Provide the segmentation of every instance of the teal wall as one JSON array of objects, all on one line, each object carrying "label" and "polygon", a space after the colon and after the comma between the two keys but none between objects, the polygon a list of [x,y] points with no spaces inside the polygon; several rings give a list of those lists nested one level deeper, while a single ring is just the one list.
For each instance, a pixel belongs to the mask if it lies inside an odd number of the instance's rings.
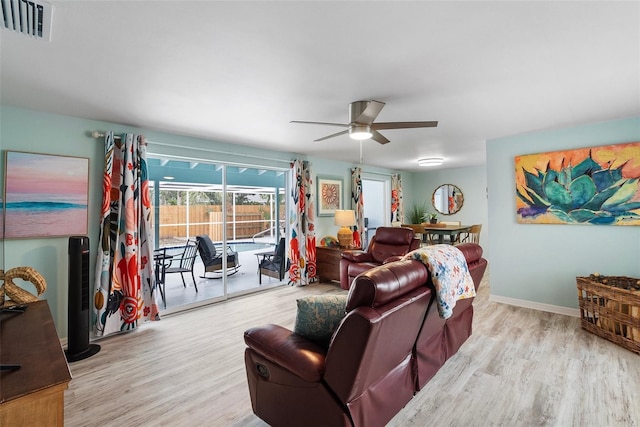
[{"label": "teal wall", "polygon": [[406,181],[410,181],[410,186],[403,182],[404,194],[405,210],[409,209],[411,205],[416,203],[420,204],[425,203],[428,207],[428,212],[435,212],[432,203],[432,194],[438,186],[444,184],[452,184],[460,188],[464,196],[463,208],[458,213],[451,215],[439,215],[439,221],[459,221],[464,225],[482,224],[480,244],[483,248],[483,256],[491,261],[490,249],[488,215],[486,169],[483,165],[465,168],[455,168],[412,173]]},{"label": "teal wall", "polygon": [[[143,133],[149,141],[148,151],[152,153],[210,159],[241,164],[259,164],[287,169],[290,159],[295,157],[294,153],[276,152],[238,145],[226,144],[200,139],[175,135],[104,122],[76,118],[2,106],[0,110],[0,151],[19,151],[85,157],[90,158],[89,203],[89,235],[91,248],[90,267],[91,286],[93,287],[99,223],[99,209],[101,202],[104,147],[102,141],[91,137],[89,133],[93,130]],[[5,269],[21,266],[31,266],[43,275],[47,283],[47,290],[41,298],[48,300],[59,336],[67,337],[68,261],[68,237],[38,239],[3,240],[4,255],[2,259]],[[27,283],[24,288],[34,291]],[[5,180],[2,174],[0,182]]]},{"label": "teal wall", "polygon": [[[634,141],[640,141],[640,117],[572,128],[528,134],[487,141],[487,166],[419,172],[402,172],[405,209],[418,200],[430,203],[432,192],[440,184],[456,184],[465,194],[464,208],[457,214],[447,217],[465,223],[483,223],[481,244],[490,263],[492,297],[562,307],[577,308],[575,276],[597,271],[603,274],[640,276],[640,227],[515,224],[514,155]],[[286,169],[291,158],[300,157],[294,153],[273,151],[159,132],[99,121],[81,119],[4,106],[0,110],[0,150],[22,151],[83,157],[90,158],[89,235],[92,249],[90,271],[94,275],[102,178],[102,142],[89,136],[92,130],[142,133],[148,137],[150,153],[185,158],[198,158],[248,166],[258,165]],[[67,238],[42,239],[4,240],[0,246],[0,267],[32,266],[45,277],[49,288],[43,297],[49,301],[60,338],[67,335]],[[342,177],[344,184],[343,204],[350,208],[350,169],[357,164],[309,157],[315,175]],[[337,230],[332,217],[318,217],[316,221],[316,236],[335,235]],[[365,166],[363,174],[387,180],[394,170]],[[0,173],[0,184],[5,176]]]},{"label": "teal wall", "polygon": [[[93,255],[95,251],[93,247],[97,241],[97,219],[99,214],[101,179],[102,162],[97,161],[103,150],[98,142],[88,136],[86,131],[104,128],[104,124],[97,122],[70,118],[7,107],[2,107],[0,111],[0,147],[3,152],[2,162],[4,163],[4,152],[8,150],[83,157],[90,158],[89,170],[90,174],[89,209],[89,234]],[[47,299],[60,336],[65,338],[67,329],[68,269],[68,238],[44,238],[40,239],[4,240],[4,270],[20,266],[31,266],[41,274],[47,282],[47,290],[41,298]],[[25,284],[25,288],[33,293],[34,289]],[[92,255],[91,269],[96,261]]]},{"label": "teal wall", "polygon": [[491,249],[491,295],[499,298],[505,298],[574,309],[578,308],[575,277],[597,272],[608,275],[625,275],[640,278],[640,227],[579,225],[521,224],[516,223],[515,207],[516,203],[514,157],[517,155],[629,142],[640,141],[640,118],[631,118],[564,129],[552,130],[497,139],[487,142],[487,163],[489,242]]},{"label": "teal wall", "polygon": [[[308,157],[312,164],[312,173],[316,176],[323,176],[336,177],[343,180],[343,203],[344,209],[352,209],[351,202],[351,169],[359,165],[354,163],[329,160],[316,157]],[[333,217],[316,217],[316,237],[319,239],[327,235],[336,236],[339,227],[335,225]],[[409,173],[376,167],[362,165],[362,175],[371,177],[377,179],[389,181],[392,173],[401,173],[403,179],[411,175]],[[317,194],[317,185],[315,190]]]},{"label": "teal wall", "polygon": [[[83,157],[90,158],[89,207],[89,235],[91,248],[90,273],[92,288],[95,268],[102,186],[103,160],[103,140],[97,140],[90,136],[91,131],[112,130],[117,133],[131,132],[144,134],[149,142],[148,150],[150,154],[210,160],[242,166],[263,166],[288,170],[290,160],[300,156],[290,152],[279,152],[235,144],[230,144],[99,121],[82,119],[5,106],[0,106],[0,149],[3,153],[8,150]],[[41,298],[48,300],[59,336],[63,338],[67,336],[68,262],[68,237],[39,239],[3,240],[0,246],[0,268],[8,269],[19,266],[31,266],[43,275],[47,283],[47,290]],[[346,162],[334,162],[319,158],[310,158],[314,174],[343,177],[344,183],[344,206],[350,206],[350,169],[356,165]],[[323,217],[317,219],[316,234],[319,238],[328,234],[334,235],[338,232],[332,218]],[[393,171],[371,167],[372,172],[390,175]],[[3,188],[4,174],[0,174],[0,188]],[[4,157],[0,163],[0,168],[4,168]],[[24,288],[34,291],[27,283]]]}]

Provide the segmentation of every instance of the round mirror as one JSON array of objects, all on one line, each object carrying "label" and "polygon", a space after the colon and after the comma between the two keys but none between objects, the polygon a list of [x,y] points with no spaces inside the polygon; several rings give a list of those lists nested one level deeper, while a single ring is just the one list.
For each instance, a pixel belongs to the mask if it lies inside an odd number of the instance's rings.
[{"label": "round mirror", "polygon": [[450,184],[443,184],[436,188],[432,197],[432,202],[433,206],[440,214],[447,215],[451,215],[457,213],[462,208],[464,199],[462,191],[457,186]]}]

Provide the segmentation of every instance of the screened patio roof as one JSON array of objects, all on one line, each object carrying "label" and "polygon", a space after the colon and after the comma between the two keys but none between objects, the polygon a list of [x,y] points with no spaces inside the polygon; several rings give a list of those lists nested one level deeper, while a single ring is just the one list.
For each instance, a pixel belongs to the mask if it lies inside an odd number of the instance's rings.
[{"label": "screened patio roof", "polygon": [[[216,191],[222,191],[222,177],[223,165],[211,162],[164,158],[150,156],[147,160],[149,176],[150,180],[157,183],[167,190]],[[226,165],[227,178],[227,191],[239,193],[255,193],[272,194],[285,187],[285,170],[280,170],[240,166]]]}]

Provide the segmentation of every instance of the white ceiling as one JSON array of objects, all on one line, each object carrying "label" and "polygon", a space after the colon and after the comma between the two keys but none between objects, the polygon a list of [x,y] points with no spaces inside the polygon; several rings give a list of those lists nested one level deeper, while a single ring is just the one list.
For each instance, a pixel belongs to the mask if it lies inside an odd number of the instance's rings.
[{"label": "white ceiling", "polygon": [[439,120],[438,128],[381,131],[392,142],[383,146],[371,141],[363,142],[363,164],[416,171],[418,158],[437,156],[446,158],[443,168],[477,165],[485,163],[485,140],[533,131],[640,115],[640,3],[603,1],[533,2],[507,1],[431,2],[367,1],[227,2],[209,1],[49,1],[53,5],[52,42],[37,41],[6,30],[1,31],[0,101],[5,104],[210,139],[358,163],[359,144],[343,136],[316,143],[312,140],[336,132],[340,128],[289,123],[290,119],[347,123],[349,102],[371,99],[387,102],[377,121]]}]

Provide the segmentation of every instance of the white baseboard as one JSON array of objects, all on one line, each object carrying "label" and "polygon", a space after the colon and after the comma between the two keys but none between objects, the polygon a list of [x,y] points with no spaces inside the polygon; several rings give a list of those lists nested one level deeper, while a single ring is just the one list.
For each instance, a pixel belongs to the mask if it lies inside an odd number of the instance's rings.
[{"label": "white baseboard", "polygon": [[575,317],[580,317],[580,310],[566,307],[547,304],[501,296],[489,295],[489,300],[493,302],[502,303],[519,307],[528,308],[536,310]]}]

